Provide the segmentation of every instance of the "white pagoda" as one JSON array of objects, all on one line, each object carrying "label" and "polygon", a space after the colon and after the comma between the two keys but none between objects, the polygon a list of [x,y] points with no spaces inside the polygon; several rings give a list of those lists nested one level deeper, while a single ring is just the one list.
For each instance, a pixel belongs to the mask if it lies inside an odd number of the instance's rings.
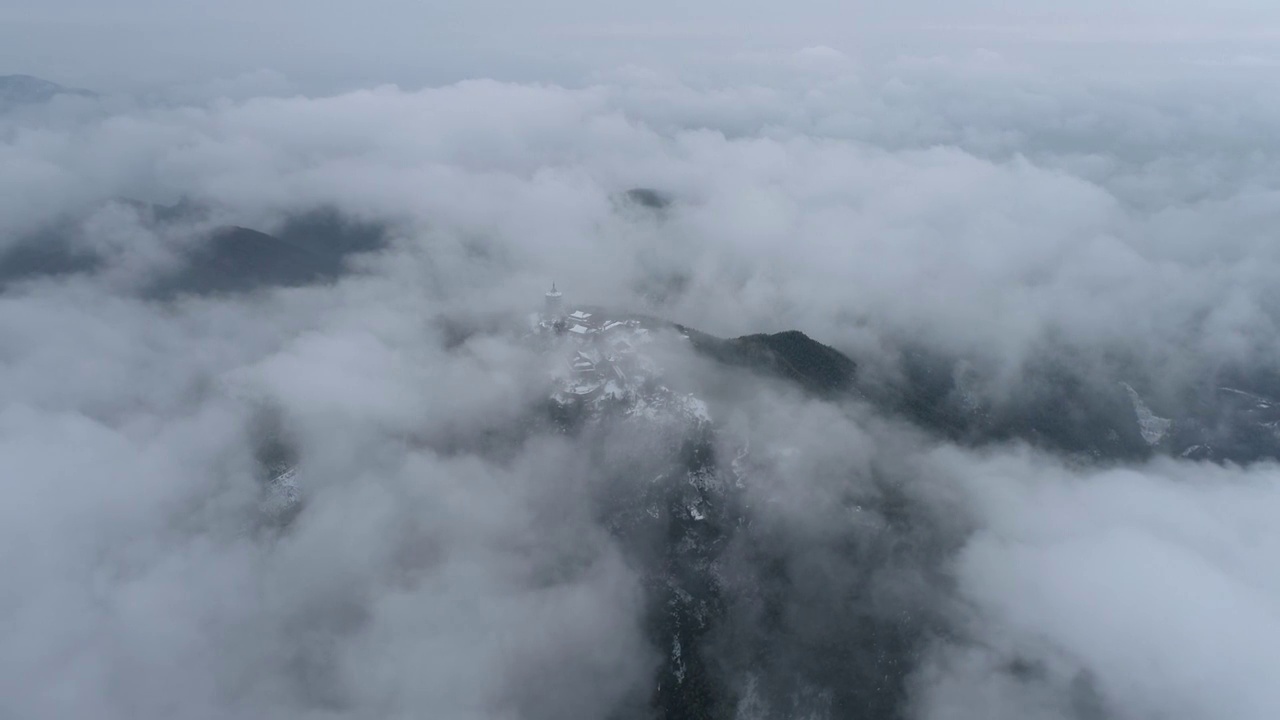
[{"label": "white pagoda", "polygon": [[545,295],[545,301],[544,316],[547,321],[553,321],[559,318],[563,311],[562,293],[557,290],[554,281],[551,288]]}]

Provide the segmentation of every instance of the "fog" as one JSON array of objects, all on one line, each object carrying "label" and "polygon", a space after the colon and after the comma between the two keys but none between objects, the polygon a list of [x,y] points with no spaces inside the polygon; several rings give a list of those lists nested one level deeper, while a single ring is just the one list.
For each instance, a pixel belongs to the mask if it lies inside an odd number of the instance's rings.
[{"label": "fog", "polygon": [[[1280,95],[1267,84],[1269,7],[1238,1],[1208,22],[1191,4],[1057,10],[978,2],[932,7],[930,23],[905,10],[844,10],[804,2],[784,19],[777,10],[724,8],[557,9],[499,52],[486,47],[523,28],[533,10],[383,8],[348,21],[337,9],[278,2],[245,27],[239,3],[214,8],[185,59],[163,69],[141,50],[114,52],[128,38],[194,26],[188,10],[152,4],[19,3],[0,10],[1,40],[116,22],[87,46],[0,57],[68,85],[104,79],[100,98],[65,97],[0,113],[0,252],[56,237],[94,263],[74,272],[14,277],[0,291],[0,680],[0,715],[27,718],[551,718],[555,717],[1274,718],[1280,710],[1280,584],[1269,564],[1280,549],[1280,467],[1176,458],[1082,459],[1031,442],[956,443],[858,396],[823,400],[781,382],[715,366],[678,343],[662,358],[671,386],[708,399],[725,506],[702,510],[734,531],[697,552],[720,604],[699,649],[723,701],[711,712],[667,706],[653,678],[672,649],[653,632],[655,585],[670,548],[643,516],[668,469],[664,440],[624,423],[567,433],[540,419],[552,360],[507,327],[540,308],[552,280],[573,303],[653,315],[723,337],[796,329],[849,355],[867,377],[901,379],[905,354],[919,349],[964,363],[975,395],[998,406],[1032,393],[1054,361],[1099,384],[1130,381],[1165,415],[1183,409],[1188,391],[1226,371],[1272,371],[1280,342],[1276,296]],[[290,220],[320,207],[379,228],[386,240],[323,282],[163,297],[153,290],[226,224],[283,234]],[[296,462],[301,505],[287,521],[264,516],[262,442],[278,433]],[[458,28],[455,43],[427,50],[457,67],[387,70],[415,51],[417,25]],[[830,17],[893,32],[865,45],[814,30]],[[261,41],[306,12],[297,47],[263,51]],[[321,49],[349,33],[351,47],[371,54],[344,71]],[[651,188],[672,201],[659,209],[625,199],[629,189]],[[182,201],[200,210],[161,222],[155,209]],[[217,49],[231,34],[247,42],[246,60]],[[548,38],[569,36],[568,61],[552,59]],[[777,27],[742,45],[734,27]],[[601,37],[624,37],[619,51],[595,51]]]}]

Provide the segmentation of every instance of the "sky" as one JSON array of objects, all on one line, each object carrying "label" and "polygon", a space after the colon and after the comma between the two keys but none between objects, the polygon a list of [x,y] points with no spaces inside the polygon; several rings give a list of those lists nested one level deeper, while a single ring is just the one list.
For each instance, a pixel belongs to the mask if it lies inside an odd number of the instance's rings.
[{"label": "sky", "polygon": [[[608,4],[565,0],[540,5],[294,2],[218,4],[10,0],[0,7],[0,73],[26,73],[103,93],[0,113],[0,250],[53,226],[104,262],[95,272],[10,284],[0,299],[0,716],[31,718],[466,718],[641,717],[661,649],[646,635],[643,561],[600,514],[620,457],[635,459],[634,438],[619,430],[583,437],[535,433],[505,454],[473,440],[509,431],[543,395],[544,360],[503,332],[480,332],[458,344],[439,328],[536,310],[551,278],[571,301],[637,308],[726,337],[796,328],[891,376],[908,344],[964,360],[983,399],[999,402],[1034,389],[1042,362],[1061,353],[1086,370],[1122,360],[1156,411],[1176,410],[1183,390],[1227,366],[1270,370],[1279,347],[1280,94],[1268,80],[1280,58],[1280,11],[1271,3],[1009,2]],[[1279,712],[1280,585],[1270,567],[1280,548],[1280,467],[1160,459],[1096,464],[1015,443],[977,448],[941,441],[859,402],[836,404],[734,379],[732,416],[716,417],[725,438],[753,448],[743,506],[795,583],[783,597],[790,632],[764,638],[760,666],[717,644],[745,718],[787,716],[786,699],[767,695],[770,673],[803,666],[821,641],[859,647],[862,620],[908,610],[936,629],[913,658],[900,715],[910,718],[1275,718]],[[158,302],[144,292],[213,227],[229,223],[273,231],[290,215],[323,206],[389,227],[390,244],[332,284]],[[304,510],[284,532],[261,531],[254,450],[265,407],[276,414],[298,452]],[[210,218],[160,227],[118,199],[207,204]],[[657,188],[675,200],[664,214],[641,212],[616,199],[633,187]],[[757,577],[740,544],[719,557],[739,591]],[[905,530],[876,505],[889,487],[915,521]],[[751,642],[757,625],[748,611],[726,618],[725,635]],[[707,369],[677,351],[672,372],[695,379]]]},{"label": "sky", "polygon": [[1280,14],[1265,0],[1236,0],[1214,3],[1136,1],[1079,3],[915,0],[894,4],[814,0],[786,3],[705,1],[632,3],[567,0],[529,5],[491,2],[433,3],[381,0],[359,4],[332,1],[273,0],[267,4],[237,0],[211,5],[132,0],[104,4],[80,0],[12,0],[0,9],[0,67],[69,84],[134,91],[237,76],[266,69],[287,74],[309,92],[329,92],[385,82],[414,87],[477,77],[579,84],[600,68],[628,63],[719,64],[732,54],[828,45],[849,54],[878,58],[983,47],[1038,58],[1062,68],[1124,59],[1132,65],[1227,60],[1242,54],[1275,60],[1272,45],[1280,30]]}]

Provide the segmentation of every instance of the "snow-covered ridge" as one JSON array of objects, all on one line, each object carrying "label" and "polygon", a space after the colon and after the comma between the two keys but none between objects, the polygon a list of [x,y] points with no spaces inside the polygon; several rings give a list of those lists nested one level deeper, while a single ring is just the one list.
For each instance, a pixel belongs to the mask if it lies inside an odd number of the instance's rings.
[{"label": "snow-covered ridge", "polygon": [[273,520],[281,522],[287,521],[300,507],[301,501],[301,496],[297,481],[297,466],[291,466],[268,481],[265,486],[262,500],[260,504],[260,511],[267,517]]},{"label": "snow-covered ridge", "polygon": [[1128,393],[1133,405],[1138,422],[1139,429],[1143,438],[1149,445],[1154,446],[1158,445],[1168,433],[1173,423],[1171,419],[1159,417],[1150,409],[1133,387],[1126,383],[1121,383]]},{"label": "snow-covered ridge", "polygon": [[1220,391],[1245,398],[1253,403],[1257,409],[1271,409],[1276,402],[1269,398],[1253,393],[1229,387],[1219,387]]},{"label": "snow-covered ridge", "polygon": [[695,425],[710,424],[711,417],[707,404],[696,396],[674,392],[661,382],[662,368],[645,350],[655,342],[655,330],[638,318],[612,316],[602,311],[582,308],[564,309],[561,303],[561,294],[553,287],[543,312],[531,316],[531,335],[549,348],[553,358],[563,358],[551,366],[552,400],[563,406],[580,406],[594,413],[615,408],[625,417],[662,422],[673,421]]}]

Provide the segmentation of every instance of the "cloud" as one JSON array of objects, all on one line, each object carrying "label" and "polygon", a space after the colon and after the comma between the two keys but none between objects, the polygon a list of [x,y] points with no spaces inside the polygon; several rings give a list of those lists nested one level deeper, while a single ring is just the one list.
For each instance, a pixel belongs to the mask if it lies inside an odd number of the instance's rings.
[{"label": "cloud", "polygon": [[[1058,75],[1004,52],[938,53],[874,63],[832,45],[745,54],[689,78],[652,64],[599,73],[588,87],[476,80],[412,90],[391,85],[306,97],[273,71],[184,92],[183,102],[40,107],[0,118],[0,249],[52,232],[101,263],[88,271],[9,283],[0,296],[0,476],[8,481],[0,528],[1,708],[20,717],[406,717],[610,717],[643,712],[667,648],[653,642],[654,545],[620,534],[603,507],[667,487],[623,471],[662,465],[625,427],[565,437],[528,420],[544,395],[548,361],[511,330],[554,278],[573,300],[650,312],[723,336],[797,328],[892,376],[905,349],[918,346],[969,363],[977,392],[1001,399],[1031,393],[1048,356],[1091,378],[1122,370],[1158,407],[1229,365],[1269,366],[1277,348],[1275,214],[1275,94],[1196,76],[1152,83]],[[749,707],[814,709],[834,716],[855,700],[924,717],[1272,717],[1279,702],[1268,683],[1280,596],[1265,578],[1276,549],[1274,466],[1226,467],[1170,459],[1104,468],[1017,447],[956,448],[860,403],[837,405],[710,368],[676,350],[668,359],[673,386],[708,381],[723,461],[750,447],[722,511],[742,524],[702,562],[723,591],[722,620],[704,636],[709,686]],[[342,278],[312,286],[154,300],[143,289],[223,223],[273,230],[294,214],[323,206],[391,227],[387,247],[355,259]],[[264,407],[276,412],[298,458],[306,505],[287,529],[263,524],[255,431]],[[207,216],[164,224],[122,199],[201,204]],[[665,208],[638,207],[624,193],[640,186],[672,198]],[[852,652],[881,642],[875,659]]]},{"label": "cloud", "polygon": [[1238,717],[1267,717],[1280,701],[1264,677],[1275,643],[1280,595],[1261,569],[1280,539],[1265,520],[1277,501],[1274,464],[1245,470],[1163,460],[1144,467],[1096,472],[1073,471],[1031,456],[990,458],[976,463],[948,454],[947,461],[966,464],[964,483],[977,490],[971,498],[981,527],[957,557],[956,572],[962,597],[972,604],[978,645],[942,649],[924,713],[937,717],[1023,716],[1041,702],[1060,706],[1065,717],[1089,695],[1105,717],[1206,717],[1225,710]]}]

